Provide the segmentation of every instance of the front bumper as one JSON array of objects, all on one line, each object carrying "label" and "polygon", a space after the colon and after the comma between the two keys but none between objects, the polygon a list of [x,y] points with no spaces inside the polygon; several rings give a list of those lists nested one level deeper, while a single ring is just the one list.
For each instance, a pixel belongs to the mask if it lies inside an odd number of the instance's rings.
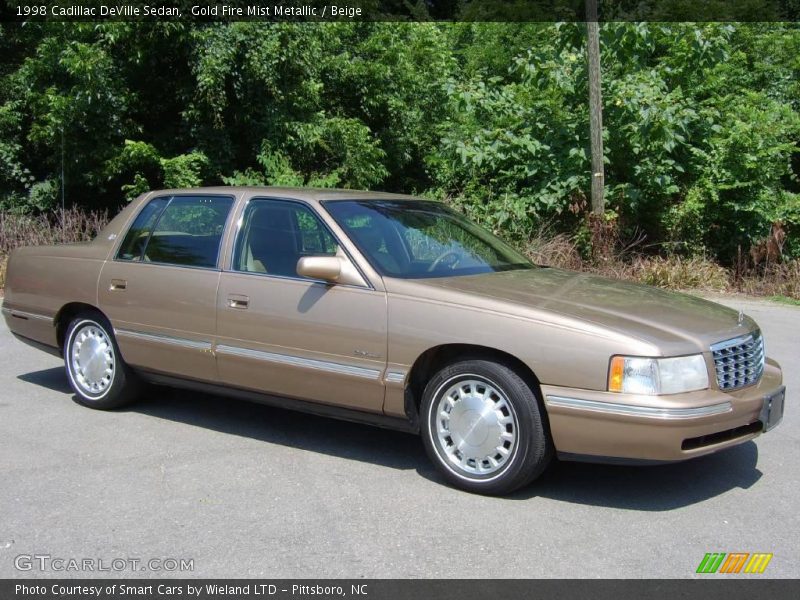
[{"label": "front bumper", "polygon": [[660,462],[679,461],[707,454],[745,442],[759,436],[763,429],[764,398],[780,389],[782,385],[782,373],[777,363],[768,359],[762,376],[758,384],[729,393],[714,389],[668,396],[644,396],[575,389],[546,385],[542,388],[555,447],[561,458],[606,462]]}]

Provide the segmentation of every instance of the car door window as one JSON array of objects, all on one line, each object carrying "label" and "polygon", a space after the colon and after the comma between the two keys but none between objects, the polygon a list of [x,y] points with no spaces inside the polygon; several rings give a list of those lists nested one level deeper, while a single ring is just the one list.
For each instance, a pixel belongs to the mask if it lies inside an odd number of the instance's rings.
[{"label": "car door window", "polygon": [[124,260],[129,260],[205,268],[214,268],[217,264],[225,224],[233,202],[232,197],[218,196],[175,196],[177,197],[155,199],[143,209],[123,241],[118,258]]},{"label": "car door window", "polygon": [[254,199],[247,206],[243,219],[243,224],[236,243],[233,266],[234,270],[248,272],[299,278],[296,269],[298,260],[304,256],[335,255],[339,249],[335,239],[318,217],[309,207],[299,203],[276,200]]},{"label": "car door window", "polygon": [[161,197],[153,200],[146,204],[134,221],[127,233],[120,247],[117,257],[120,260],[141,261],[144,248],[152,231],[153,227],[164,208],[170,200],[166,197]]}]

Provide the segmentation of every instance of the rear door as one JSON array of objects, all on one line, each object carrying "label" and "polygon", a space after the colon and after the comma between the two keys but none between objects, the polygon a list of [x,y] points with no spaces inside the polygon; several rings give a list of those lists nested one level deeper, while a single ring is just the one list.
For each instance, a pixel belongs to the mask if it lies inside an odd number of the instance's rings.
[{"label": "rear door", "polygon": [[101,273],[98,289],[100,307],[111,320],[123,358],[133,366],[156,372],[213,382],[217,380],[216,366],[212,350],[216,319],[216,296],[220,273],[219,262],[227,222],[234,200],[231,196],[197,194],[156,197],[143,206],[124,238],[113,260],[107,261]]},{"label": "rear door", "polygon": [[303,256],[343,253],[335,238],[310,206],[298,201],[261,198],[254,198],[245,206],[235,244],[231,268],[221,274],[218,298],[218,343],[215,349],[221,381],[237,387],[378,413],[382,411],[384,392],[382,373],[386,365],[387,311],[385,294],[368,286],[333,285],[299,276],[296,271],[297,260]]}]

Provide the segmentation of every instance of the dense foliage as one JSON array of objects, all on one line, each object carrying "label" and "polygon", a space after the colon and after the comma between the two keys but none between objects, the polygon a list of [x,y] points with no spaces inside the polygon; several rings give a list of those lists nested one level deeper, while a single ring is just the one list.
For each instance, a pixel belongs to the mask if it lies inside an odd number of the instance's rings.
[{"label": "dense foliage", "polygon": [[[448,199],[473,217],[521,242],[544,223],[571,234],[584,235],[589,176],[585,28],[582,24],[437,23],[273,24],[247,23],[52,23],[2,24],[0,36],[0,209],[36,213],[59,205],[63,177],[67,203],[114,210],[120,202],[148,188],[241,183],[352,187],[423,193]],[[654,250],[692,254],[708,253],[726,262],[769,232],[771,223],[782,220],[788,235],[785,251],[800,257],[800,28],[795,24],[664,24],[610,23],[601,28],[608,217],[618,222],[624,236],[645,233]]]}]

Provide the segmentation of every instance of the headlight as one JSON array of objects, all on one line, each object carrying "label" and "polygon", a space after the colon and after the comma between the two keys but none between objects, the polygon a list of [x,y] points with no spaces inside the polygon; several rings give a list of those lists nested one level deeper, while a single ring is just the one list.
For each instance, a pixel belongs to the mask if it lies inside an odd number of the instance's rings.
[{"label": "headlight", "polygon": [[702,354],[670,358],[649,358],[614,356],[611,361],[608,380],[608,391],[636,394],[657,395],[680,393],[709,388],[708,370]]}]

